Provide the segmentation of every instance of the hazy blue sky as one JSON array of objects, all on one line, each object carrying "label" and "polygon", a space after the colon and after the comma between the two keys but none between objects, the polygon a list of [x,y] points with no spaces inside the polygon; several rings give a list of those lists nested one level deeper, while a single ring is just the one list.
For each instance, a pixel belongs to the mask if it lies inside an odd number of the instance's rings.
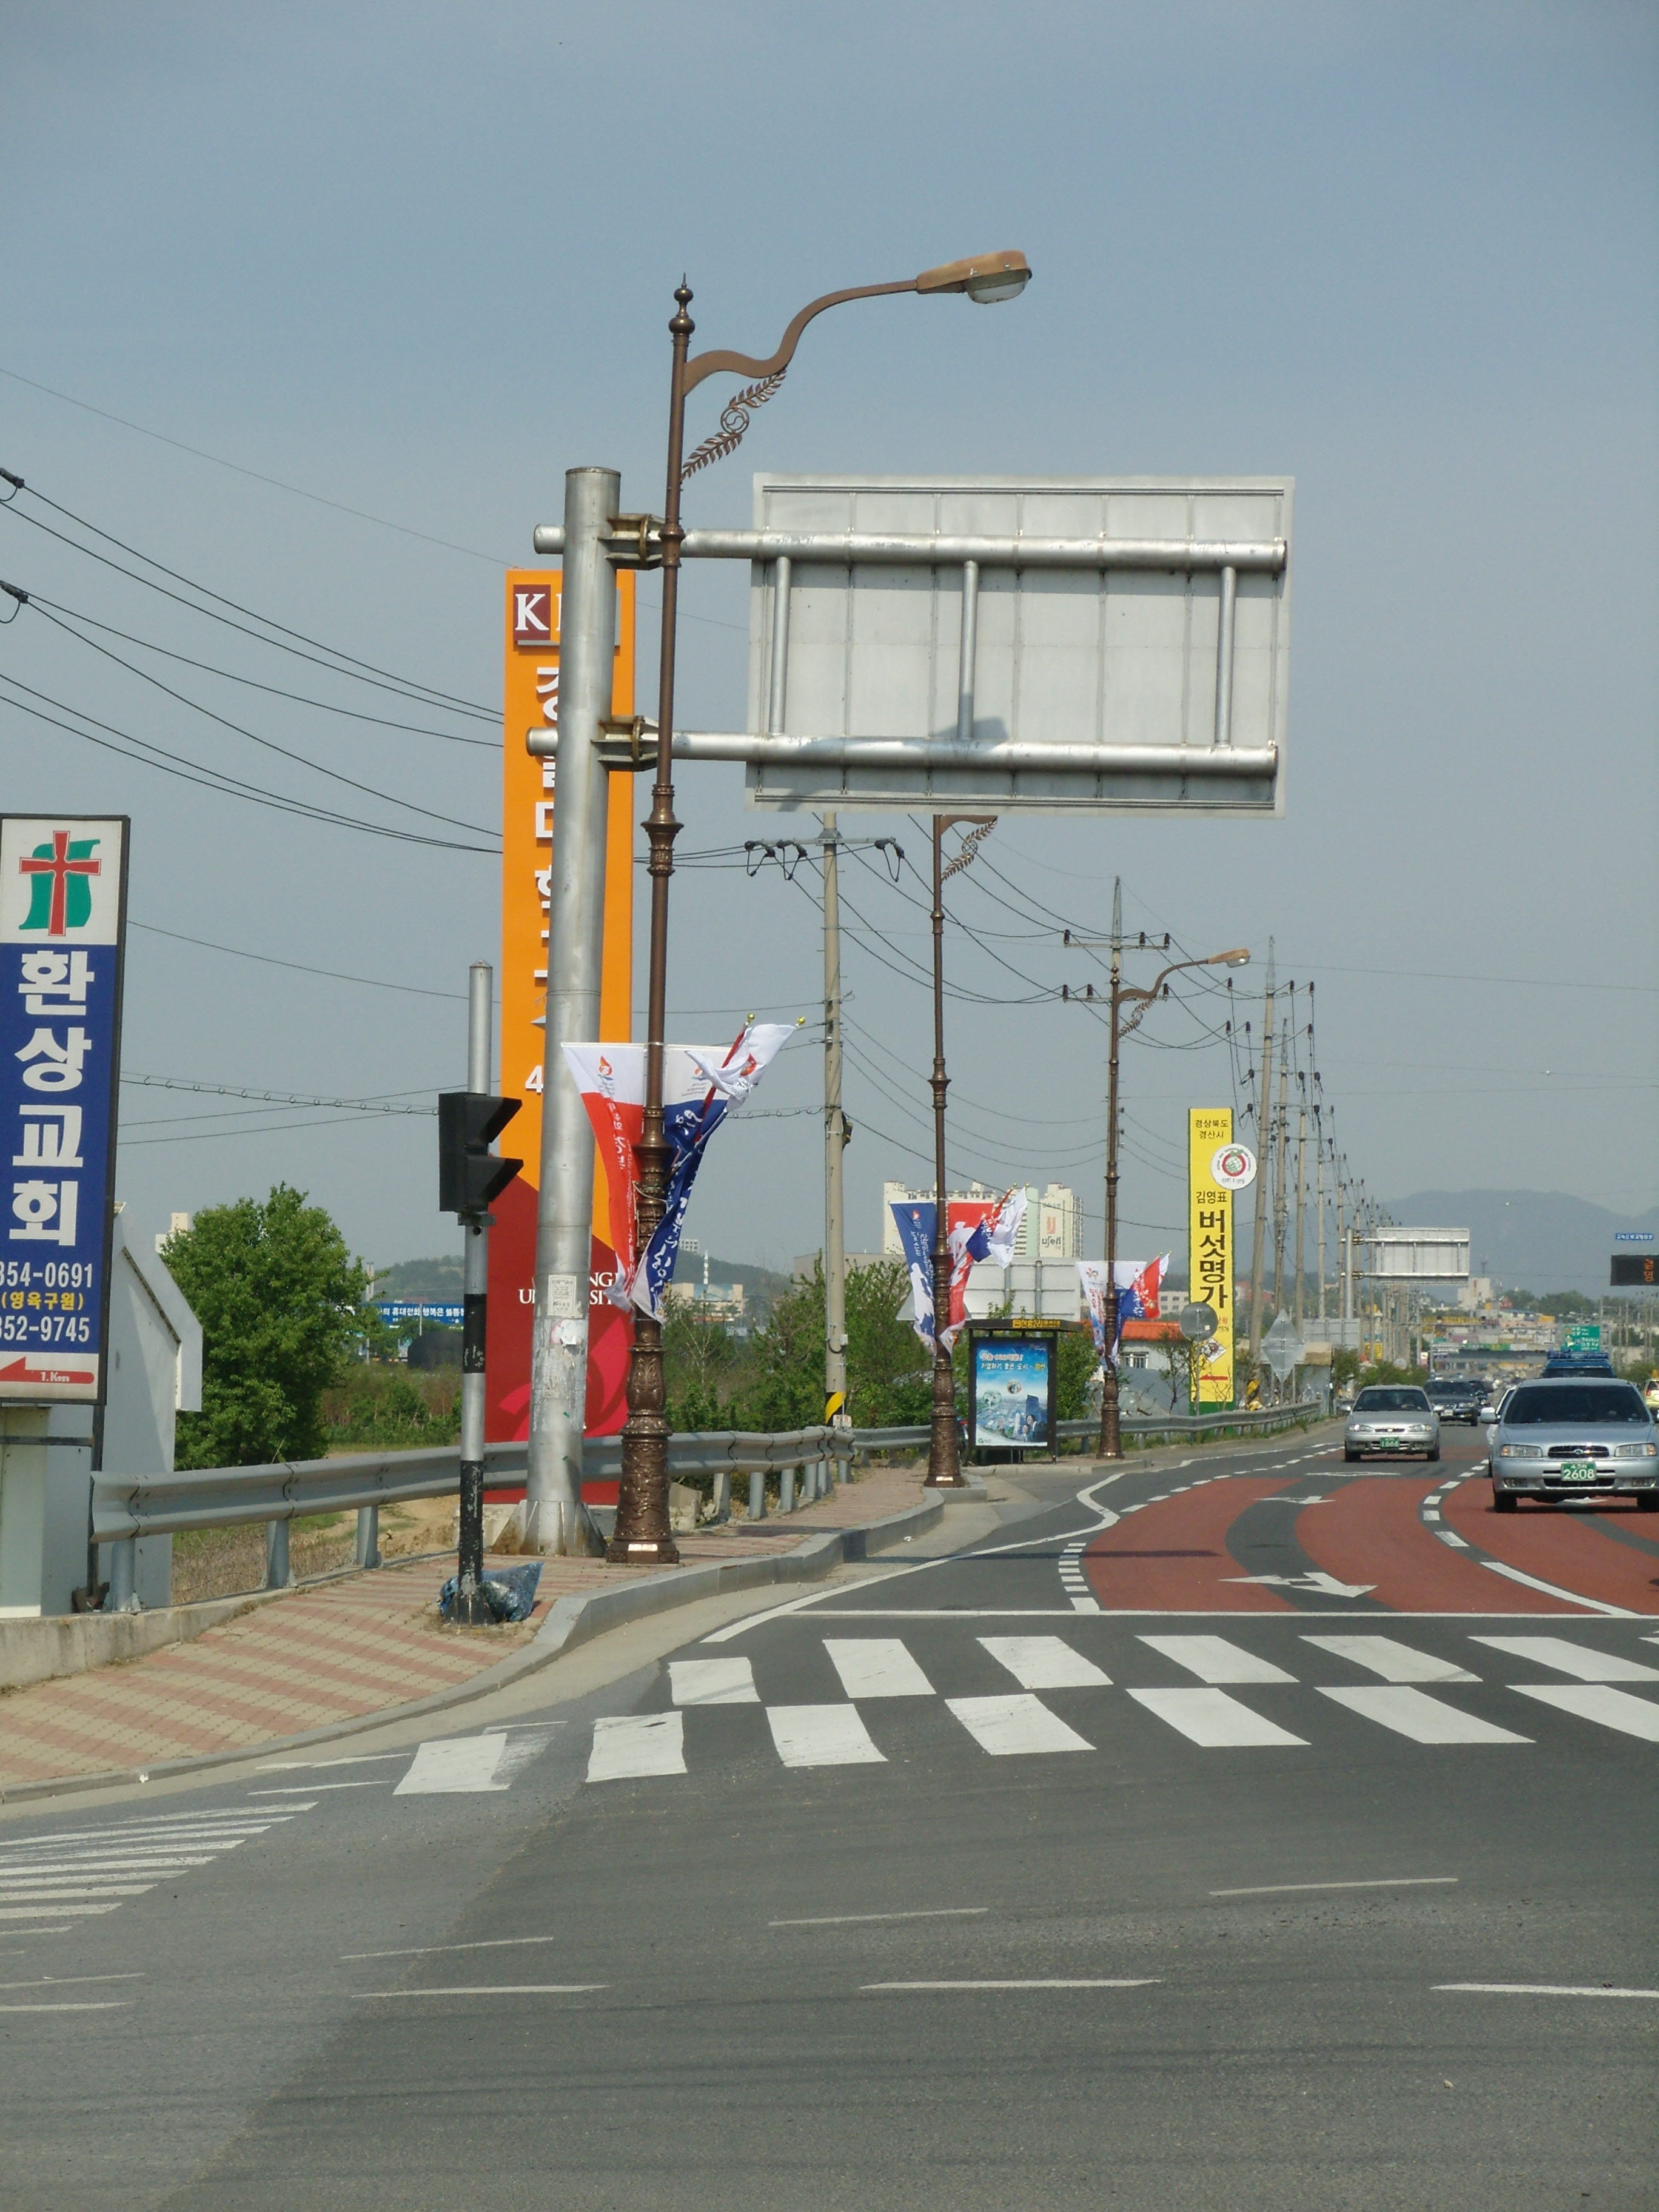
[{"label": "hazy blue sky", "polygon": [[[1022,246],[1038,275],[1016,307],[896,298],[826,318],[738,456],[695,480],[691,521],[746,524],[752,470],[1294,473],[1297,484],[1288,812],[1278,825],[1010,818],[986,856],[1054,919],[1016,918],[964,877],[959,911],[1038,984],[1083,980],[1060,921],[1099,929],[1121,872],[1127,920],[1200,950],[1277,939],[1281,978],[1317,981],[1319,1063],[1346,1151],[1373,1193],[1530,1186],[1636,1212],[1656,1200],[1656,15],[1650,6],[1491,4],[793,5],[137,5],[10,0],[2,33],[0,461],[65,507],[222,594],[420,683],[489,706],[499,700],[499,572],[561,508],[567,466],[619,465],[630,504],[659,507],[667,319],[684,269],[702,343],[764,352],[805,298],[996,245]],[[498,864],[259,810],[98,750],[4,708],[4,807],[131,811],[137,922],[441,993],[496,945]],[[462,1006],[255,964],[137,931],[129,959],[127,1066],[154,1075],[328,1095],[419,1093],[460,1077]],[[312,1189],[377,1261],[449,1248],[434,1198],[434,1124],[287,1114],[195,1122],[215,1101],[130,1089],[119,1180],[143,1227],[286,1177]],[[1098,1221],[1103,1040],[1086,1014],[1052,1002],[951,1007],[957,1173],[1073,1182]],[[848,887],[876,937],[850,945],[849,1243],[874,1243],[882,1178],[922,1172],[927,999],[876,958],[924,952],[922,915],[867,877]],[[675,1008],[815,1012],[821,962],[813,903],[777,877],[690,870],[676,881]],[[482,844],[274,757],[174,703],[27,611],[0,636],[0,672],[153,744],[314,803]],[[323,714],[109,644],[250,730],[446,818],[494,831],[499,772],[489,751]],[[82,614],[250,677],[476,737],[489,727],[359,694],[173,606],[30,527],[27,499],[0,516],[0,574]],[[720,1253],[780,1261],[819,1241],[819,1127],[809,1112],[722,1134],[690,1224]],[[1174,1240],[1185,1106],[1231,1098],[1226,1054],[1130,1049],[1130,1239]],[[685,596],[684,721],[731,728],[745,687],[744,577],[695,570]],[[729,846],[779,824],[744,812],[738,769],[684,775],[685,849]],[[450,544],[448,550],[254,482],[47,396],[19,378]],[[760,1104],[811,1107],[819,1056],[807,1043],[781,1061]],[[952,979],[1012,999],[1030,988],[957,938]],[[677,1035],[720,1036],[729,1015],[684,1012]],[[720,384],[696,395],[692,435],[714,427]],[[1156,1018],[1165,1044],[1194,1035],[1175,1009]]]}]

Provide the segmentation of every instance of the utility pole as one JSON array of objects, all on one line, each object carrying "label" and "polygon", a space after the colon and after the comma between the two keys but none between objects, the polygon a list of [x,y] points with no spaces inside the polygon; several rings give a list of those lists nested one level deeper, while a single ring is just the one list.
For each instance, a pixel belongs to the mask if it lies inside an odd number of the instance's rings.
[{"label": "utility pole", "polygon": [[836,814],[829,811],[822,818],[823,915],[824,1064],[823,1072],[825,1341],[825,1420],[842,1426],[848,1424],[843,1184],[843,1154],[850,1133],[842,1105],[842,1054]]},{"label": "utility pole", "polygon": [[[1288,1199],[1286,1181],[1288,1115],[1287,1086],[1291,1027],[1289,1018],[1281,1025],[1279,1065],[1279,1095],[1273,1129],[1274,1160],[1273,1212],[1274,1301],[1276,1316],[1285,1310],[1284,1283]],[[1291,1004],[1294,1006],[1294,983],[1291,987]]]},{"label": "utility pole", "polygon": [[1249,1356],[1253,1367],[1259,1364],[1262,1332],[1261,1310],[1267,1202],[1268,1146],[1271,1119],[1267,1103],[1272,1077],[1274,1000],[1274,941],[1269,938],[1262,1036],[1262,1060],[1257,1091],[1256,1130],[1258,1164],[1252,1244],[1251,1285],[1251,1309]]},{"label": "utility pole", "polygon": [[1318,1278],[1317,1301],[1317,1319],[1322,1331],[1327,1318],[1326,1304],[1326,1236],[1325,1146],[1322,1100],[1316,1096],[1314,1105],[1316,1164],[1316,1211]]},{"label": "utility pole", "polygon": [[611,710],[617,592],[603,540],[621,501],[620,476],[614,470],[580,468],[567,471],[561,616],[559,750],[550,874],[542,1131],[532,1332],[532,1395],[523,1547],[529,1552],[602,1556],[605,1547],[581,1500],[590,1296],[594,1140],[583,1103],[563,1060],[562,1045],[599,1037],[608,803],[607,776],[594,740]]},{"label": "utility pole", "polygon": [[1295,1272],[1294,1316],[1299,1334],[1304,1316],[1304,1242],[1305,1153],[1307,1130],[1307,1079],[1305,1073],[1298,1069],[1298,1131],[1296,1159],[1296,1188],[1294,1224],[1294,1253]]}]

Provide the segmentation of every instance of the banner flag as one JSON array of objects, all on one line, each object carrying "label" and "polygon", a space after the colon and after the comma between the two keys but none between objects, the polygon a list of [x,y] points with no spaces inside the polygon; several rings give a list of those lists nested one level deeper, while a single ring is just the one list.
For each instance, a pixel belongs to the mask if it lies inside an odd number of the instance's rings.
[{"label": "banner flag", "polygon": [[1170,1256],[1168,1253],[1152,1261],[1121,1261],[1115,1263],[1115,1295],[1108,1292],[1104,1262],[1080,1260],[1076,1262],[1097,1352],[1115,1365],[1123,1324],[1130,1319],[1158,1319],[1160,1311],[1161,1282]]},{"label": "banner flag", "polygon": [[914,1312],[913,1328],[931,1351],[933,1345],[933,1310],[932,1255],[937,1209],[932,1201],[892,1203],[890,1209],[896,1226],[910,1282]]},{"label": "banner flag", "polygon": [[1215,1333],[1202,1347],[1197,1380],[1197,1401],[1200,1409],[1231,1407],[1235,1400],[1234,1192],[1218,1179],[1215,1161],[1233,1141],[1233,1115],[1231,1109],[1189,1109],[1188,1211],[1189,1214],[1189,1296],[1194,1301],[1210,1304],[1218,1317]]},{"label": "banner flag", "polygon": [[732,1047],[665,1047],[664,1125],[672,1155],[665,1212],[643,1254],[638,1250],[635,1214],[638,1164],[635,1149],[642,1133],[647,1048],[636,1043],[566,1043],[562,1049],[595,1133],[599,1164],[608,1191],[617,1269],[609,1295],[615,1304],[661,1318],[663,1292],[672,1279],[691,1189],[709,1139],[732,1107],[747,1100],[768,1065],[799,1024],[749,1024]]}]

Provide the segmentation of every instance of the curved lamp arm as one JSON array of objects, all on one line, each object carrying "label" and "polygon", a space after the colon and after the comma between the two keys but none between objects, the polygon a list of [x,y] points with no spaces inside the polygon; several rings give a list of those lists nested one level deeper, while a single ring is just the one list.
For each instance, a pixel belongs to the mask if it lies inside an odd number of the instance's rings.
[{"label": "curved lamp arm", "polygon": [[1120,1036],[1126,1036],[1137,1027],[1150,1006],[1158,996],[1169,976],[1176,972],[1211,964],[1243,965],[1249,962],[1249,953],[1242,947],[1212,956],[1171,963],[1160,972],[1150,987],[1121,989],[1118,994],[1120,1002],[1131,1000],[1140,1001],[1136,1012],[1121,1028]]},{"label": "curved lamp arm", "polygon": [[729,401],[722,412],[720,430],[696,449],[684,465],[681,480],[733,450],[747,429],[751,410],[771,398],[789,366],[806,325],[828,308],[855,300],[905,293],[962,293],[987,304],[1018,295],[1032,273],[1021,252],[1008,250],[942,265],[909,280],[837,290],[810,302],[791,321],[775,353],[763,360],[726,349],[709,350],[689,359],[682,374],[682,398],[710,376],[722,373],[746,375],[754,380]]}]

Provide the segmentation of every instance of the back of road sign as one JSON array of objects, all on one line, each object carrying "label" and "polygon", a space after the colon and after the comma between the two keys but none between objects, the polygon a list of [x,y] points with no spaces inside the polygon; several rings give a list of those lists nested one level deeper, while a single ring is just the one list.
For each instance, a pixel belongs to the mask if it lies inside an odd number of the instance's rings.
[{"label": "back of road sign", "polygon": [[751,568],[750,732],[775,738],[747,768],[747,801],[756,808],[955,806],[1267,817],[1282,813],[1289,632],[1290,478],[978,478],[762,476],[756,478],[756,524],[766,550]]}]

